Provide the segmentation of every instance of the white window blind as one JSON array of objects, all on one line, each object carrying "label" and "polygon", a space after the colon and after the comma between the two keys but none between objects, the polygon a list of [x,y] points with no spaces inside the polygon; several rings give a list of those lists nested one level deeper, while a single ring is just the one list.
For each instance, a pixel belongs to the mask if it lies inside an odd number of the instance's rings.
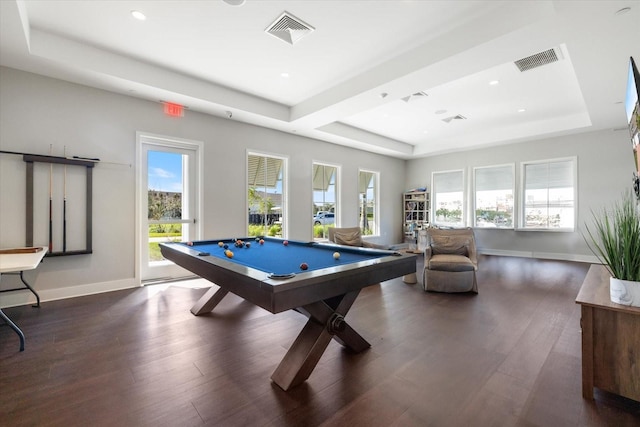
[{"label": "white window blind", "polygon": [[432,173],[433,223],[438,225],[455,226],[464,226],[464,175],[462,170],[456,170],[454,171],[436,172]]},{"label": "white window blind", "polygon": [[522,167],[523,181],[523,211],[522,228],[526,229],[567,230],[573,230],[575,226],[576,188],[576,158],[523,163]]},{"label": "white window blind", "polygon": [[474,169],[474,188],[475,192],[474,205],[475,212],[474,221],[474,226],[478,227],[493,228],[513,228],[514,224],[514,201],[515,173],[513,164],[496,166],[480,167]]}]

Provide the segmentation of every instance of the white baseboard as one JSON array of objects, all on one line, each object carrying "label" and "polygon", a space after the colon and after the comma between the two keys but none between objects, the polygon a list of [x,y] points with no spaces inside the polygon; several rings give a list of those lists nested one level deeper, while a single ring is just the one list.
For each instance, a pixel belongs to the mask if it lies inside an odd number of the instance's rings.
[{"label": "white baseboard", "polygon": [[564,253],[537,252],[521,251],[498,250],[492,249],[478,249],[478,253],[486,255],[505,256],[545,259],[549,259],[567,261],[581,262],[593,264],[601,264],[600,260],[595,256],[591,255],[570,254]]},{"label": "white baseboard", "polygon": [[[63,299],[83,296],[132,288],[140,286],[134,278],[126,279],[107,282],[96,283],[59,288],[42,290],[36,289],[40,297],[41,302],[58,300]],[[25,289],[11,292],[3,293],[0,303],[0,308],[11,307],[36,303],[36,298],[29,290]]]}]

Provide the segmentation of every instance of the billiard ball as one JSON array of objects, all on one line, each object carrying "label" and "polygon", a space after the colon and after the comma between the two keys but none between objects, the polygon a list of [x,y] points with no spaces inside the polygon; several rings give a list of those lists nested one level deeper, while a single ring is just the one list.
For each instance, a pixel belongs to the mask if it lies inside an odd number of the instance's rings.
[{"label": "billiard ball", "polygon": [[232,251],[228,250],[227,251],[226,249],[225,254],[228,258],[233,258],[233,254],[234,255]]},{"label": "billiard ball", "polygon": [[258,238],[257,236],[255,239],[256,242],[259,242],[260,240],[259,236]]},{"label": "billiard ball", "polygon": [[286,240],[284,240],[283,243],[284,246],[288,246],[289,242]]},{"label": "billiard ball", "polygon": [[223,247],[224,243],[221,241],[219,241],[218,244],[219,247]]},{"label": "billiard ball", "polygon": [[228,245],[226,244],[224,244],[223,247],[225,250],[228,249]]},{"label": "billiard ball", "polygon": [[185,244],[188,246],[193,246],[193,242],[190,241]]},{"label": "billiard ball", "polygon": [[260,245],[263,245],[265,241],[262,239],[260,239],[259,242]]},{"label": "billiard ball", "polygon": [[303,263],[300,264],[300,269],[303,270],[307,270],[308,268],[308,264],[303,262]]},{"label": "billiard ball", "polygon": [[246,242],[245,246],[247,249],[250,248],[251,244],[250,242]]},{"label": "billiard ball", "polygon": [[338,252],[334,252],[333,254],[333,258],[337,260],[338,259],[340,258],[340,253]]}]

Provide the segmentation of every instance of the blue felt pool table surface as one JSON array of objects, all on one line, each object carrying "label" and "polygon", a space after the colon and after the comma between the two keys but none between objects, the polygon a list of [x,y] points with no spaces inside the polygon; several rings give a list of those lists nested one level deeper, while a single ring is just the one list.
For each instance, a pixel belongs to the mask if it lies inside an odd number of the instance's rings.
[{"label": "blue felt pool table surface", "polygon": [[[182,243],[185,247],[199,252],[199,256],[212,256],[278,276],[284,276],[344,265],[389,256],[390,251],[375,250],[322,244],[289,240],[284,245],[284,240],[275,238],[264,237],[262,245],[254,238],[240,238],[246,244],[241,247],[236,247],[233,239],[215,240]],[[221,241],[233,254],[232,259],[226,256],[224,247],[219,245]],[[305,270],[300,268],[304,262],[309,267]],[[340,254],[338,259],[333,258],[336,251]],[[251,244],[248,248],[246,243]]]}]

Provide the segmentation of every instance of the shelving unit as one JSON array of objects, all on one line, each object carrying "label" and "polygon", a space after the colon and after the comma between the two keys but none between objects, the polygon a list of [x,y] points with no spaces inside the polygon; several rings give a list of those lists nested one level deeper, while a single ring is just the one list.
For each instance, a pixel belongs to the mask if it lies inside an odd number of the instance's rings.
[{"label": "shelving unit", "polygon": [[403,193],[403,214],[404,222],[403,226],[404,238],[404,243],[417,245],[418,241],[419,231],[427,228],[429,224],[430,210],[430,196],[428,191],[411,191]]}]

